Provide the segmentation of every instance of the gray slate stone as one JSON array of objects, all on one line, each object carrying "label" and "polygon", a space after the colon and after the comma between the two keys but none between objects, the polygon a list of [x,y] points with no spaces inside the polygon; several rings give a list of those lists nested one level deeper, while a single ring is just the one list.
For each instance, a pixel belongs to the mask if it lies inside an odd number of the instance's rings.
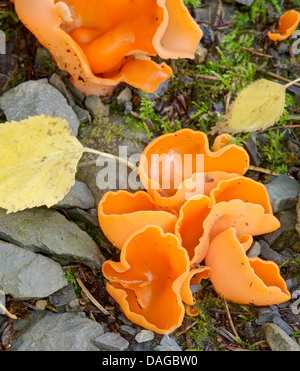
[{"label": "gray slate stone", "polygon": [[6,92],[0,97],[0,108],[4,111],[7,121],[27,119],[29,117],[43,114],[66,119],[72,131],[73,135],[77,136],[80,123],[75,113],[68,103],[65,97],[45,79],[41,79],[36,81],[32,80],[25,82]]},{"label": "gray slate stone", "polygon": [[35,298],[46,297],[57,291],[67,285],[67,281],[60,265],[47,257],[40,255],[5,242],[0,242],[0,289],[4,291],[6,295],[10,295],[17,299],[21,300]]},{"label": "gray slate stone", "polygon": [[295,228],[297,217],[295,208],[287,210],[280,214],[276,216],[280,223],[280,228],[273,232],[268,234],[264,235],[264,240],[269,243],[271,248],[277,251],[281,251],[285,249],[293,246],[299,239],[298,233],[296,232]]},{"label": "gray slate stone", "polygon": [[166,352],[175,351],[182,351],[181,347],[177,344],[176,340],[168,335],[164,335],[160,343],[154,350],[157,351],[168,351]]},{"label": "gray slate stone", "polygon": [[236,2],[243,5],[250,6],[253,4],[254,0],[236,0]]},{"label": "gray slate stone", "polygon": [[71,283],[67,283],[69,284],[58,291],[49,296],[49,300],[50,304],[54,307],[60,312],[64,312],[66,311],[66,307],[73,301],[77,299],[76,293],[74,287],[75,286]]},{"label": "gray slate stone", "polygon": [[143,343],[151,341],[154,339],[154,333],[152,331],[146,330],[142,330],[135,336],[135,340],[139,343]]},{"label": "gray slate stone", "polygon": [[245,140],[245,142],[244,146],[249,155],[251,163],[255,166],[259,166],[261,162],[261,156],[257,148],[257,144],[256,140],[257,134],[258,133],[254,132],[250,135],[250,137]]},{"label": "gray slate stone", "polygon": [[254,241],[252,245],[248,251],[247,250],[247,254],[248,258],[258,257],[261,253],[261,246],[259,242],[255,241]]},{"label": "gray slate stone", "polygon": [[[100,123],[94,131],[86,133],[81,142],[84,147],[96,149],[106,153],[110,153],[117,156],[123,156],[123,153],[120,153],[120,146],[127,150],[127,159],[137,165],[139,160],[138,155],[141,155],[145,147],[149,140],[145,131],[134,131],[130,129],[124,120],[124,115],[117,114],[113,114],[108,117],[108,122]],[[97,205],[106,192],[121,189],[125,189],[128,184],[128,190],[135,191],[139,189],[132,189],[128,183],[128,175],[132,175],[126,165],[110,160],[101,156],[97,156],[89,153],[85,153],[80,161],[77,174],[76,179],[85,183],[92,193]],[[105,175],[105,177],[100,176],[102,171],[106,174],[106,169],[112,169],[108,164],[116,164],[116,174],[114,170],[109,171],[109,176]],[[117,179],[111,181],[111,175]]]},{"label": "gray slate stone", "polygon": [[101,350],[116,351],[125,351],[129,346],[129,342],[118,334],[108,332],[96,338],[94,342]]},{"label": "gray slate stone", "polygon": [[291,208],[296,205],[299,191],[300,187],[299,183],[294,179],[290,178],[287,174],[283,174],[269,182],[266,186],[270,199],[271,204],[274,212],[275,213]]},{"label": "gray slate stone", "polygon": [[262,328],[265,339],[272,351],[300,351],[300,346],[290,337],[278,326],[272,323],[268,323],[264,325],[263,324]]},{"label": "gray slate stone", "polygon": [[94,117],[98,115],[102,116],[103,117],[107,117],[109,114],[109,107],[105,106],[103,102],[101,100],[99,96],[89,96],[85,98],[85,105],[88,110]]},{"label": "gray slate stone", "polygon": [[94,343],[94,339],[103,334],[103,329],[100,324],[87,318],[84,313],[62,313],[40,312],[37,311],[33,313],[28,321],[17,321],[14,327],[21,331],[15,340],[12,347],[12,351],[99,351],[99,349]]},{"label": "gray slate stone", "polygon": [[132,98],[132,93],[129,87],[126,87],[126,88],[122,90],[120,94],[117,96],[117,100],[118,104],[120,107],[124,107],[126,103],[130,102]]},{"label": "gray slate stone", "polygon": [[77,208],[72,208],[67,210],[68,215],[75,220],[83,223],[88,227],[99,227],[99,223],[98,216],[84,210]]},{"label": "gray slate stone", "polygon": [[286,258],[282,255],[277,252],[271,248],[270,247],[268,243],[266,241],[260,240],[261,252],[261,256],[265,259],[269,261],[272,261],[279,265],[283,264],[286,260]]},{"label": "gray slate stone", "polygon": [[65,208],[72,208],[89,209],[94,208],[95,204],[95,202],[93,196],[91,192],[88,188],[85,183],[76,180],[74,185],[70,190],[63,200],[59,202],[56,206],[58,207]]},{"label": "gray slate stone", "polygon": [[54,209],[38,208],[26,210],[12,214],[7,214],[4,210],[0,209],[0,239],[7,241],[25,249],[35,252],[40,252],[47,255],[63,264],[69,264],[73,262],[79,262],[86,265],[99,268],[104,260],[97,245],[87,233],[83,231],[74,223],[69,221],[61,214]]}]

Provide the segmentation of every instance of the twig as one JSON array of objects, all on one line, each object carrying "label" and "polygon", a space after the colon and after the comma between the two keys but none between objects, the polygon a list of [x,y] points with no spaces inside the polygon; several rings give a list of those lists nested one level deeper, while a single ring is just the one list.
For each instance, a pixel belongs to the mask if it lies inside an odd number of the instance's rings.
[{"label": "twig", "polygon": [[[300,87],[300,84],[294,82],[288,79],[278,75],[272,72],[268,72],[262,69],[259,69],[259,71],[264,73],[272,77],[287,83],[293,85],[297,87]],[[288,85],[287,87],[289,87]]]},{"label": "twig", "polygon": [[250,53],[260,57],[274,59],[278,59],[278,58],[267,54],[258,52],[245,47],[243,47],[241,48],[245,51],[251,52]]},{"label": "twig", "polygon": [[239,339],[240,338],[236,330],[231,317],[228,305],[225,297],[223,297],[226,309],[227,314],[230,324],[231,327],[235,336],[235,337]]},{"label": "twig", "polygon": [[136,171],[137,169],[137,167],[133,164],[126,160],[120,157],[110,154],[99,151],[93,149],[87,148],[85,148],[83,149],[85,153],[90,153],[105,157],[106,158],[108,158],[116,160],[119,162],[124,164],[129,167],[132,171]]},{"label": "twig", "polygon": [[270,170],[263,168],[250,165],[249,168],[249,170],[262,173],[265,174],[275,176],[280,176],[281,174],[275,172],[271,172]]},{"label": "twig", "polygon": [[14,320],[17,320],[18,319],[17,316],[16,316],[8,311],[5,306],[0,303],[0,309],[3,313],[5,315],[10,318]]},{"label": "twig", "polygon": [[215,81],[221,81],[221,78],[220,78],[216,76],[207,75],[201,74],[193,74],[189,72],[187,72],[180,70],[179,72],[184,75],[191,77],[193,77],[201,79],[205,79]]},{"label": "twig", "polygon": [[264,129],[262,132],[267,131],[279,129],[283,129],[287,128],[292,129],[296,128],[300,128],[300,125],[298,124],[296,125],[288,125],[273,127]]},{"label": "twig", "polygon": [[219,329],[219,333],[232,342],[240,343],[238,338],[225,328],[224,327],[220,327]]},{"label": "twig", "polygon": [[197,321],[195,321],[193,322],[182,329],[178,331],[175,333],[175,337],[177,338],[179,337],[195,325],[197,324]]},{"label": "twig", "polygon": [[115,318],[99,303],[90,293],[84,285],[80,278],[75,276],[76,280],[83,291],[84,293],[93,304],[103,313],[111,318],[111,319],[115,320]]},{"label": "twig", "polygon": [[[222,309],[212,308],[208,308],[208,310],[216,313],[223,314],[227,314],[227,311]],[[252,313],[237,311],[231,311],[231,314],[235,315],[252,316]]]}]

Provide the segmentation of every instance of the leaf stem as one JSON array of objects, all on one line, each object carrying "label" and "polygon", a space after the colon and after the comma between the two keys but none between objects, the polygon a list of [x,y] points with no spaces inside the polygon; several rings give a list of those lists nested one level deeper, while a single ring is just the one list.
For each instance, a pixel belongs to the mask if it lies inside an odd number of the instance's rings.
[{"label": "leaf stem", "polygon": [[96,154],[97,155],[108,158],[116,160],[119,162],[124,164],[133,171],[135,171],[138,169],[135,165],[128,161],[120,157],[110,154],[96,150],[88,148],[83,148],[83,152],[88,153]]},{"label": "leaf stem", "polygon": [[300,78],[297,79],[291,82],[286,85],[285,84],[285,89],[286,89],[291,86],[295,84],[300,81]]}]

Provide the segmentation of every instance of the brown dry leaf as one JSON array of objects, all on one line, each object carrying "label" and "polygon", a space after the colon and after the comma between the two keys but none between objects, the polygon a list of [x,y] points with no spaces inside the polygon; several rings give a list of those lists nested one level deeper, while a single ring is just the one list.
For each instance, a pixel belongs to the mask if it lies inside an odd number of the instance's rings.
[{"label": "brown dry leaf", "polygon": [[74,184],[76,168],[84,150],[80,142],[73,136],[66,120],[49,116],[36,116],[19,122],[13,121],[0,125],[0,207],[6,209],[8,213],[44,205],[50,207],[61,201]]},{"label": "brown dry leaf", "polygon": [[246,132],[250,132],[258,130],[263,130],[275,124],[281,118],[284,108],[286,87],[292,84],[285,85],[285,86],[265,79],[261,79],[249,85],[238,94],[236,99],[230,106],[227,114],[224,116],[222,121],[211,130],[211,134],[226,132],[232,134]]}]

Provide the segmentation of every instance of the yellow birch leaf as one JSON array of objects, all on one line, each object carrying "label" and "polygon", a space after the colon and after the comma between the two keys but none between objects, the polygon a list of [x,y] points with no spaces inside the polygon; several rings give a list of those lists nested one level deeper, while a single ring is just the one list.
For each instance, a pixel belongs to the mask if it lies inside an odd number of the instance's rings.
[{"label": "yellow birch leaf", "polygon": [[210,133],[212,134],[225,132],[233,134],[237,133],[257,131],[258,130],[263,130],[274,125],[281,118],[285,104],[285,96],[286,88],[292,84],[283,85],[265,79],[261,79],[249,85],[238,94],[236,99],[230,106],[227,114],[225,114],[222,121],[213,128]]},{"label": "yellow birch leaf", "polygon": [[67,121],[57,117],[40,115],[20,121],[12,121],[0,125],[0,208],[6,209],[8,213],[20,211],[29,208],[44,206],[51,207],[61,201],[75,183],[75,176],[77,165],[84,152],[95,154],[121,162],[127,165],[131,170],[136,171],[136,166],[125,159],[93,149],[83,147],[79,141],[72,134]]},{"label": "yellow birch leaf", "polygon": [[67,121],[56,117],[46,116],[36,116],[18,122],[12,121],[0,125],[0,207],[6,209],[8,213],[44,205],[50,207],[61,201],[74,184],[76,168],[84,150],[80,142],[72,135]]}]

